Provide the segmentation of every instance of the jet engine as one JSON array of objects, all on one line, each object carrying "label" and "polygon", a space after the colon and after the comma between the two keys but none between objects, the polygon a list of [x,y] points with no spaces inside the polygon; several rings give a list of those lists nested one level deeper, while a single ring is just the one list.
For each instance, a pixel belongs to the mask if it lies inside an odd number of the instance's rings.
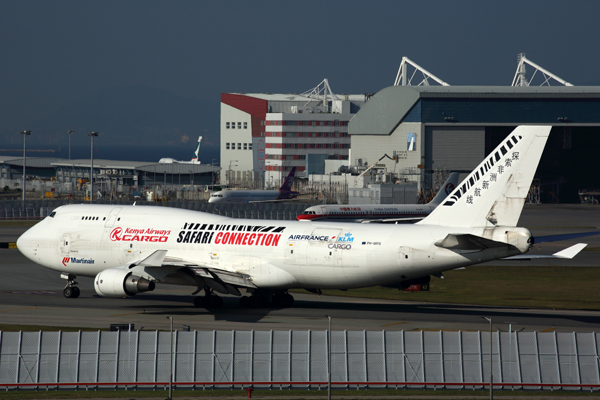
[{"label": "jet engine", "polygon": [[112,268],[103,271],[97,274],[94,281],[94,287],[97,294],[104,297],[117,297],[132,296],[139,293],[155,290],[155,283],[144,278],[133,275],[131,271],[121,268]]}]

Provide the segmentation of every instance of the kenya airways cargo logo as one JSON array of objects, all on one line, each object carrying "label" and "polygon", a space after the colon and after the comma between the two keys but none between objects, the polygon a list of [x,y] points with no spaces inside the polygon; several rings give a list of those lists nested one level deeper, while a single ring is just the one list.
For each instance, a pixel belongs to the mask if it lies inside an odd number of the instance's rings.
[{"label": "kenya airways cargo logo", "polygon": [[140,242],[166,242],[171,234],[171,230],[159,230],[151,228],[144,229],[126,228],[116,227],[110,232],[110,241],[118,241],[131,242],[135,241]]}]

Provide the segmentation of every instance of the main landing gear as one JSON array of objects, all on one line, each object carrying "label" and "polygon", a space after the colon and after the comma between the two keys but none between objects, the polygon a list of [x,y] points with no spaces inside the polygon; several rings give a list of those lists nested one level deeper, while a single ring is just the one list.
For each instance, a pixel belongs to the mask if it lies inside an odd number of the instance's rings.
[{"label": "main landing gear", "polygon": [[205,286],[204,290],[205,292],[205,296],[201,296],[195,297],[194,302],[195,307],[201,308],[212,309],[217,309],[223,307],[223,302],[222,298],[216,295],[211,288]]},{"label": "main landing gear", "polygon": [[284,290],[259,290],[254,290],[251,296],[245,296],[240,298],[240,306],[244,308],[289,308],[293,306],[294,302],[294,297]]},{"label": "main landing gear", "polygon": [[63,294],[65,298],[78,298],[80,295],[80,289],[76,286],[74,285],[79,284],[75,281],[76,275],[69,273],[62,273],[60,278],[66,279],[67,283],[63,291]]},{"label": "main landing gear", "polygon": [[[251,296],[244,296],[240,297],[239,302],[240,307],[245,308],[289,308],[293,306],[294,302],[294,297],[284,290],[272,290],[254,289]],[[222,298],[216,295],[211,287],[205,287],[204,290],[207,295],[195,297],[194,302],[195,307],[210,309],[217,309],[222,308],[223,302]]]}]

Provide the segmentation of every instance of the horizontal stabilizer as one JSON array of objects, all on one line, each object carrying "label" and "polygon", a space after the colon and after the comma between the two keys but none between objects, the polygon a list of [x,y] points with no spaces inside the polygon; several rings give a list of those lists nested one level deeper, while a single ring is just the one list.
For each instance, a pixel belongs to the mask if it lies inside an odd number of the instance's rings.
[{"label": "horizontal stabilizer", "polygon": [[435,243],[437,247],[445,248],[451,250],[458,251],[473,252],[491,248],[496,248],[510,246],[509,244],[488,239],[478,236],[470,234],[448,234],[443,240]]},{"label": "horizontal stabilizer", "polygon": [[599,235],[600,231],[596,231],[592,232],[585,232],[568,234],[556,235],[545,236],[535,237],[535,243],[541,243],[567,240],[590,236]]},{"label": "horizontal stabilizer", "polygon": [[505,258],[502,260],[519,260],[521,261],[535,259],[572,259],[588,245],[584,243],[579,243],[551,255],[519,255]]}]

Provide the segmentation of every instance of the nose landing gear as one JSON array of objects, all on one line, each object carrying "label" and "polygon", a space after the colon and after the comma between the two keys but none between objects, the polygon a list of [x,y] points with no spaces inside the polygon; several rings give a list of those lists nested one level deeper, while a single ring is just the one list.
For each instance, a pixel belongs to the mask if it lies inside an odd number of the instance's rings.
[{"label": "nose landing gear", "polygon": [[80,290],[76,285],[79,284],[75,281],[76,275],[69,273],[62,273],[60,278],[66,279],[67,283],[63,291],[64,298],[78,298],[80,295]]}]

